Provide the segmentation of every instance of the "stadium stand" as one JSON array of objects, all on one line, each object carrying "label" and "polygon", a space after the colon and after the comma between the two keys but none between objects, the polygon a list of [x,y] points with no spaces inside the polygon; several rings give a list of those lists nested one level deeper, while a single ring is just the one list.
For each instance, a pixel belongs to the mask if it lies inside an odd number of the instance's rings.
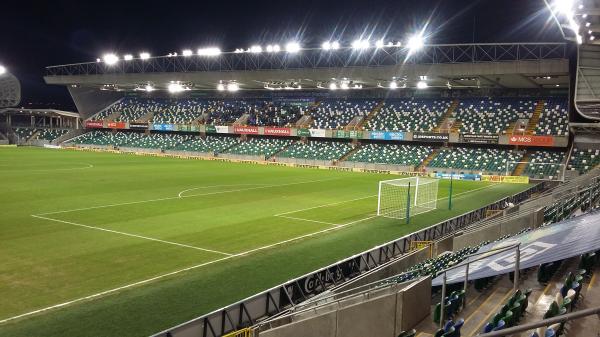
[{"label": "stadium stand", "polygon": [[268,102],[263,100],[256,99],[254,100],[236,100],[214,101],[210,101],[209,115],[206,124],[219,125],[229,125],[233,123],[244,114],[252,114],[256,115],[262,111],[268,106]]},{"label": "stadium stand", "polygon": [[266,126],[289,127],[293,125],[299,118],[307,112],[300,106],[291,105],[283,103],[271,103],[262,110],[255,111],[249,116],[248,125],[259,126]]},{"label": "stadium stand", "polygon": [[230,148],[223,152],[227,154],[257,156],[261,156],[267,158],[271,157],[285,147],[293,143],[293,140],[288,139],[268,138],[249,138],[248,140],[241,142],[237,145]]},{"label": "stadium stand", "polygon": [[600,164],[600,149],[580,149],[576,147],[573,150],[568,166],[568,170],[577,171],[581,174],[583,174],[587,172],[599,164]]},{"label": "stadium stand", "polygon": [[418,146],[408,145],[386,144],[365,144],[356,152],[349,156],[346,160],[353,162],[359,162],[379,164],[389,164],[411,166],[417,166],[421,164],[434,149],[430,146]]},{"label": "stadium stand", "polygon": [[535,108],[537,101],[532,99],[516,98],[472,98],[460,100],[458,108],[452,115],[461,122],[460,131],[464,133],[495,134],[502,134],[509,128],[511,124],[520,118],[527,119],[531,118]]},{"label": "stadium stand", "polygon": [[27,140],[32,137],[36,130],[32,128],[15,128],[14,131],[15,135],[20,139],[23,140]]},{"label": "stadium stand", "polygon": [[135,121],[149,113],[157,111],[161,108],[160,100],[131,97],[127,97],[115,103],[96,116],[95,119],[105,119],[112,116],[117,118],[110,118],[121,122]]},{"label": "stadium stand", "polygon": [[70,131],[69,129],[39,129],[37,134],[33,137],[39,140],[43,140],[52,141],[56,139]]},{"label": "stadium stand", "polygon": [[382,108],[372,119],[367,122],[366,128],[369,130],[394,131],[432,131],[439,123],[441,118],[453,102],[451,100],[437,99],[393,99],[391,100],[386,100]]},{"label": "stadium stand", "polygon": [[538,135],[553,135],[564,136],[568,134],[568,124],[569,120],[567,107],[568,103],[566,98],[556,98],[552,97],[545,100],[544,105],[544,109],[540,117],[540,119],[534,133]]},{"label": "stadium stand", "polygon": [[191,98],[186,99],[172,100],[154,100],[154,105],[148,110],[154,112],[152,122],[156,123],[171,124],[182,124],[191,123],[200,119],[205,112],[207,112],[210,107],[209,101]]},{"label": "stadium stand", "polygon": [[565,158],[565,152],[535,151],[530,156],[530,160],[525,169],[524,173],[531,178],[538,179],[550,178],[559,176],[563,173],[560,164],[562,164]]},{"label": "stadium stand", "polygon": [[194,137],[185,142],[184,142],[177,145],[172,149],[180,151],[196,152],[209,153],[219,153],[224,151],[227,149],[236,145],[240,142],[239,138],[226,136],[221,137],[215,136],[207,136],[206,138]]},{"label": "stadium stand", "polygon": [[516,164],[522,157],[522,152],[498,149],[470,148],[463,148],[459,147],[454,149],[445,148],[440,151],[437,156],[432,159],[428,166],[432,168],[450,168],[462,170],[467,170],[491,172],[505,172],[508,164],[508,171],[513,171]]},{"label": "stadium stand", "polygon": [[330,161],[339,159],[347,153],[352,150],[352,145],[349,143],[334,142],[326,141],[310,141],[306,142],[297,142],[278,155],[281,157],[301,159],[326,160]]},{"label": "stadium stand", "polygon": [[354,99],[346,99],[342,100],[334,99],[327,99],[322,101],[318,107],[311,112],[313,119],[313,127],[320,129],[337,129],[345,127],[355,116],[365,117],[377,106],[378,102],[374,100]]}]

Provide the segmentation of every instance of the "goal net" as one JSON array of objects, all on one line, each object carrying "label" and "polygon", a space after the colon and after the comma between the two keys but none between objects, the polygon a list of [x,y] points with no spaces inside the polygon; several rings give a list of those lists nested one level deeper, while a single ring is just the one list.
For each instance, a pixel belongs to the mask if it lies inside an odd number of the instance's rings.
[{"label": "goal net", "polygon": [[562,163],[552,163],[529,161],[531,162],[507,162],[505,174],[506,176],[514,175],[527,176],[531,179],[558,181],[564,181],[565,177],[566,165]]},{"label": "goal net", "polygon": [[410,177],[405,178],[381,181],[379,183],[378,204],[377,215],[391,218],[402,219],[436,209],[437,204],[438,184],[438,180],[436,179],[421,177]]}]

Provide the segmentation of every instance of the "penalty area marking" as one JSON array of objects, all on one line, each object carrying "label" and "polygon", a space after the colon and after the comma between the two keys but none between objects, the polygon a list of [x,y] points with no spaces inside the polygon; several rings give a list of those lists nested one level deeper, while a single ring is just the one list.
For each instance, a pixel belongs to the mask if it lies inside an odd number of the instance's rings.
[{"label": "penalty area marking", "polygon": [[36,215],[30,215],[33,217],[40,219],[57,222],[65,224],[103,231],[121,235],[133,237],[172,245],[199,250],[207,252],[229,256],[233,256],[234,254],[227,253],[219,251],[203,248],[185,244],[169,241],[154,238],[130,233],[113,230],[95,226],[86,225],[78,223]]},{"label": "penalty area marking", "polygon": [[[21,314],[0,320],[0,324],[52,310],[64,307],[81,302],[98,298],[104,296],[112,294],[119,291],[142,285],[168,277],[192,270],[224,261],[237,257],[242,257],[253,253],[259,251],[271,248],[302,239],[329,232],[338,230],[351,225],[378,217],[375,215],[347,223],[324,229],[272,244],[260,247],[243,252],[184,268],[150,278],[125,285],[90,295],[54,305]],[[478,189],[481,189],[496,186],[495,184]],[[461,194],[471,192],[476,190],[460,193]]]},{"label": "penalty area marking", "polygon": [[[303,235],[282,241],[256,248],[243,252],[227,256],[217,259],[177,270],[150,278],[125,285],[90,295],[65,302],[43,308],[21,314],[0,320],[0,324],[41,313],[55,309],[57,309],[81,302],[94,299],[123,290],[142,285],[168,277],[192,270],[224,261],[237,257],[243,257],[251,254],[255,252],[268,249],[310,237],[329,232],[338,230],[345,227],[377,217],[371,216],[366,218],[357,220],[350,222]],[[40,218],[44,217],[31,215]]]},{"label": "penalty area marking", "polygon": [[280,187],[311,183],[335,180],[338,180],[342,178],[329,178],[327,179],[314,180],[280,184],[268,185],[231,190],[213,192],[197,194],[185,195],[178,196],[186,190],[180,192],[177,196],[159,198],[134,201],[103,205],[79,208],[64,210],[35,214],[41,216],[56,214],[66,213],[96,209],[138,204],[171,200],[195,197],[206,196],[230,193],[269,188],[274,187]]}]

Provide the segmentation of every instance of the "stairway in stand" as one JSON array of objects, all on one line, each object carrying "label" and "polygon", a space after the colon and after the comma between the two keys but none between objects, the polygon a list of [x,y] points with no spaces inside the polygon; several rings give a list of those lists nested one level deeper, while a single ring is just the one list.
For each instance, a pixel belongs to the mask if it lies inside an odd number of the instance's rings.
[{"label": "stairway in stand", "polygon": [[526,131],[527,136],[528,135],[533,135],[538,124],[540,119],[541,113],[543,112],[544,106],[544,100],[539,100],[534,111],[532,116],[529,120]]},{"label": "stairway in stand", "polygon": [[454,117],[452,117],[452,116],[455,110],[458,108],[459,102],[456,98],[450,106],[446,111],[441,117],[438,126],[434,128],[434,132],[440,133],[443,129],[445,133],[448,129],[453,129],[453,127],[449,126],[449,119]]},{"label": "stairway in stand", "polygon": [[525,170],[531,159],[530,154],[527,150],[523,156],[520,163],[519,162],[511,174],[514,176],[519,176],[523,174]]},{"label": "stairway in stand", "polygon": [[364,129],[364,125],[367,123],[378,114],[385,104],[383,100],[379,103],[379,104],[375,106],[363,120],[357,125],[357,129]]},{"label": "stairway in stand", "polygon": [[415,171],[420,172],[425,168],[426,168],[429,163],[436,157],[439,152],[440,152],[441,148],[434,148],[434,149],[423,161],[418,167],[416,167]]},{"label": "stairway in stand", "polygon": [[339,162],[344,161],[352,155],[357,152],[361,149],[361,145],[359,144],[356,146],[350,151],[345,154],[340,158],[337,161]]}]

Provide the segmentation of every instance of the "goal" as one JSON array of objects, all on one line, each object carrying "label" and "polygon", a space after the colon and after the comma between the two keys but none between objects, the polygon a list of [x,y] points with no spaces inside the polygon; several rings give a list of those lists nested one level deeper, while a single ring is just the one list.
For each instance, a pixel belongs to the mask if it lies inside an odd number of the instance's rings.
[{"label": "goal", "polygon": [[402,219],[407,219],[411,216],[431,211],[437,208],[438,181],[437,179],[421,177],[411,177],[405,178],[381,181],[379,183],[378,202],[377,215],[391,218]]}]

